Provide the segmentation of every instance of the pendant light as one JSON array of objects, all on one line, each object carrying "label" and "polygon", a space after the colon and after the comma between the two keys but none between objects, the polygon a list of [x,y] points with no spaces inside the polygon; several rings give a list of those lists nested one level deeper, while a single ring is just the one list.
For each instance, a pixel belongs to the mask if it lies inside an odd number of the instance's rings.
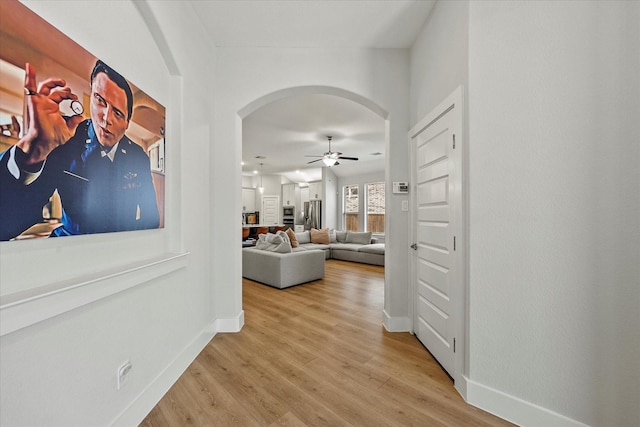
[{"label": "pendant light", "polygon": [[260,194],[263,194],[264,192],[263,182],[262,175],[262,169],[263,163],[260,163],[260,185],[258,189],[259,189]]}]

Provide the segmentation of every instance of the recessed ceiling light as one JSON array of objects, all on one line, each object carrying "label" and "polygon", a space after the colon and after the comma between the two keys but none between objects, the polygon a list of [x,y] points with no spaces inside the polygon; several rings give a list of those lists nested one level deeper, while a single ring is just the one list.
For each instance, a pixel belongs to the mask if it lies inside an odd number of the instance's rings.
[{"label": "recessed ceiling light", "polygon": [[253,171],[254,174],[258,174],[258,171],[256,170]]},{"label": "recessed ceiling light", "polygon": [[245,164],[245,162],[243,161],[241,161],[241,165],[244,166]]}]

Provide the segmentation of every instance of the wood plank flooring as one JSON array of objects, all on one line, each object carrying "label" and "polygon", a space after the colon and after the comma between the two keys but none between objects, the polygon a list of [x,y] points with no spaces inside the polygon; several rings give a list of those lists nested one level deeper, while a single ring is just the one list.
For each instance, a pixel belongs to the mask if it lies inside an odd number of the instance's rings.
[{"label": "wood plank flooring", "polygon": [[243,279],[243,307],[245,311],[245,325],[241,332],[233,334],[217,334],[141,424],[141,427],[190,426],[507,426],[511,424],[465,403],[455,390],[451,380],[414,336],[407,333],[387,333],[382,325],[384,268],[334,260],[327,260],[325,279],[282,290]]}]

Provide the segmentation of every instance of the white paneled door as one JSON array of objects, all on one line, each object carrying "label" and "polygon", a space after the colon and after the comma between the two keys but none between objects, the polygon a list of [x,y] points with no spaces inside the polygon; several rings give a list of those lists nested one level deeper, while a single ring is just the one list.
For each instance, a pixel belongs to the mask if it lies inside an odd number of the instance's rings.
[{"label": "white paneled door", "polygon": [[464,311],[464,295],[461,268],[461,203],[461,90],[460,88],[413,129],[410,135],[413,155],[413,175],[414,185],[412,223],[414,244],[412,248],[414,253],[412,274],[414,303],[413,328],[416,335],[454,380],[462,369],[462,356],[458,370],[456,355],[463,343],[462,330]]},{"label": "white paneled door", "polygon": [[260,223],[264,225],[277,225],[279,222],[279,211],[280,209],[279,196],[262,196],[262,209]]}]

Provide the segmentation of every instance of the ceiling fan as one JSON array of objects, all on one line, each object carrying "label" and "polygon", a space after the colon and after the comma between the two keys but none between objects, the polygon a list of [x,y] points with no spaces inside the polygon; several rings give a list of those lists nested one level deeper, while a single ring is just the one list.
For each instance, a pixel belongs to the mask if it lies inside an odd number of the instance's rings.
[{"label": "ceiling fan", "polygon": [[339,165],[338,159],[345,160],[352,160],[356,161],[359,159],[356,157],[350,157],[342,156],[342,152],[331,152],[331,144],[332,136],[327,136],[329,144],[329,148],[328,152],[326,152],[321,156],[316,156],[308,155],[304,157],[319,157],[318,159],[308,162],[308,164],[316,162],[322,160],[325,165],[329,167],[336,165]]}]

